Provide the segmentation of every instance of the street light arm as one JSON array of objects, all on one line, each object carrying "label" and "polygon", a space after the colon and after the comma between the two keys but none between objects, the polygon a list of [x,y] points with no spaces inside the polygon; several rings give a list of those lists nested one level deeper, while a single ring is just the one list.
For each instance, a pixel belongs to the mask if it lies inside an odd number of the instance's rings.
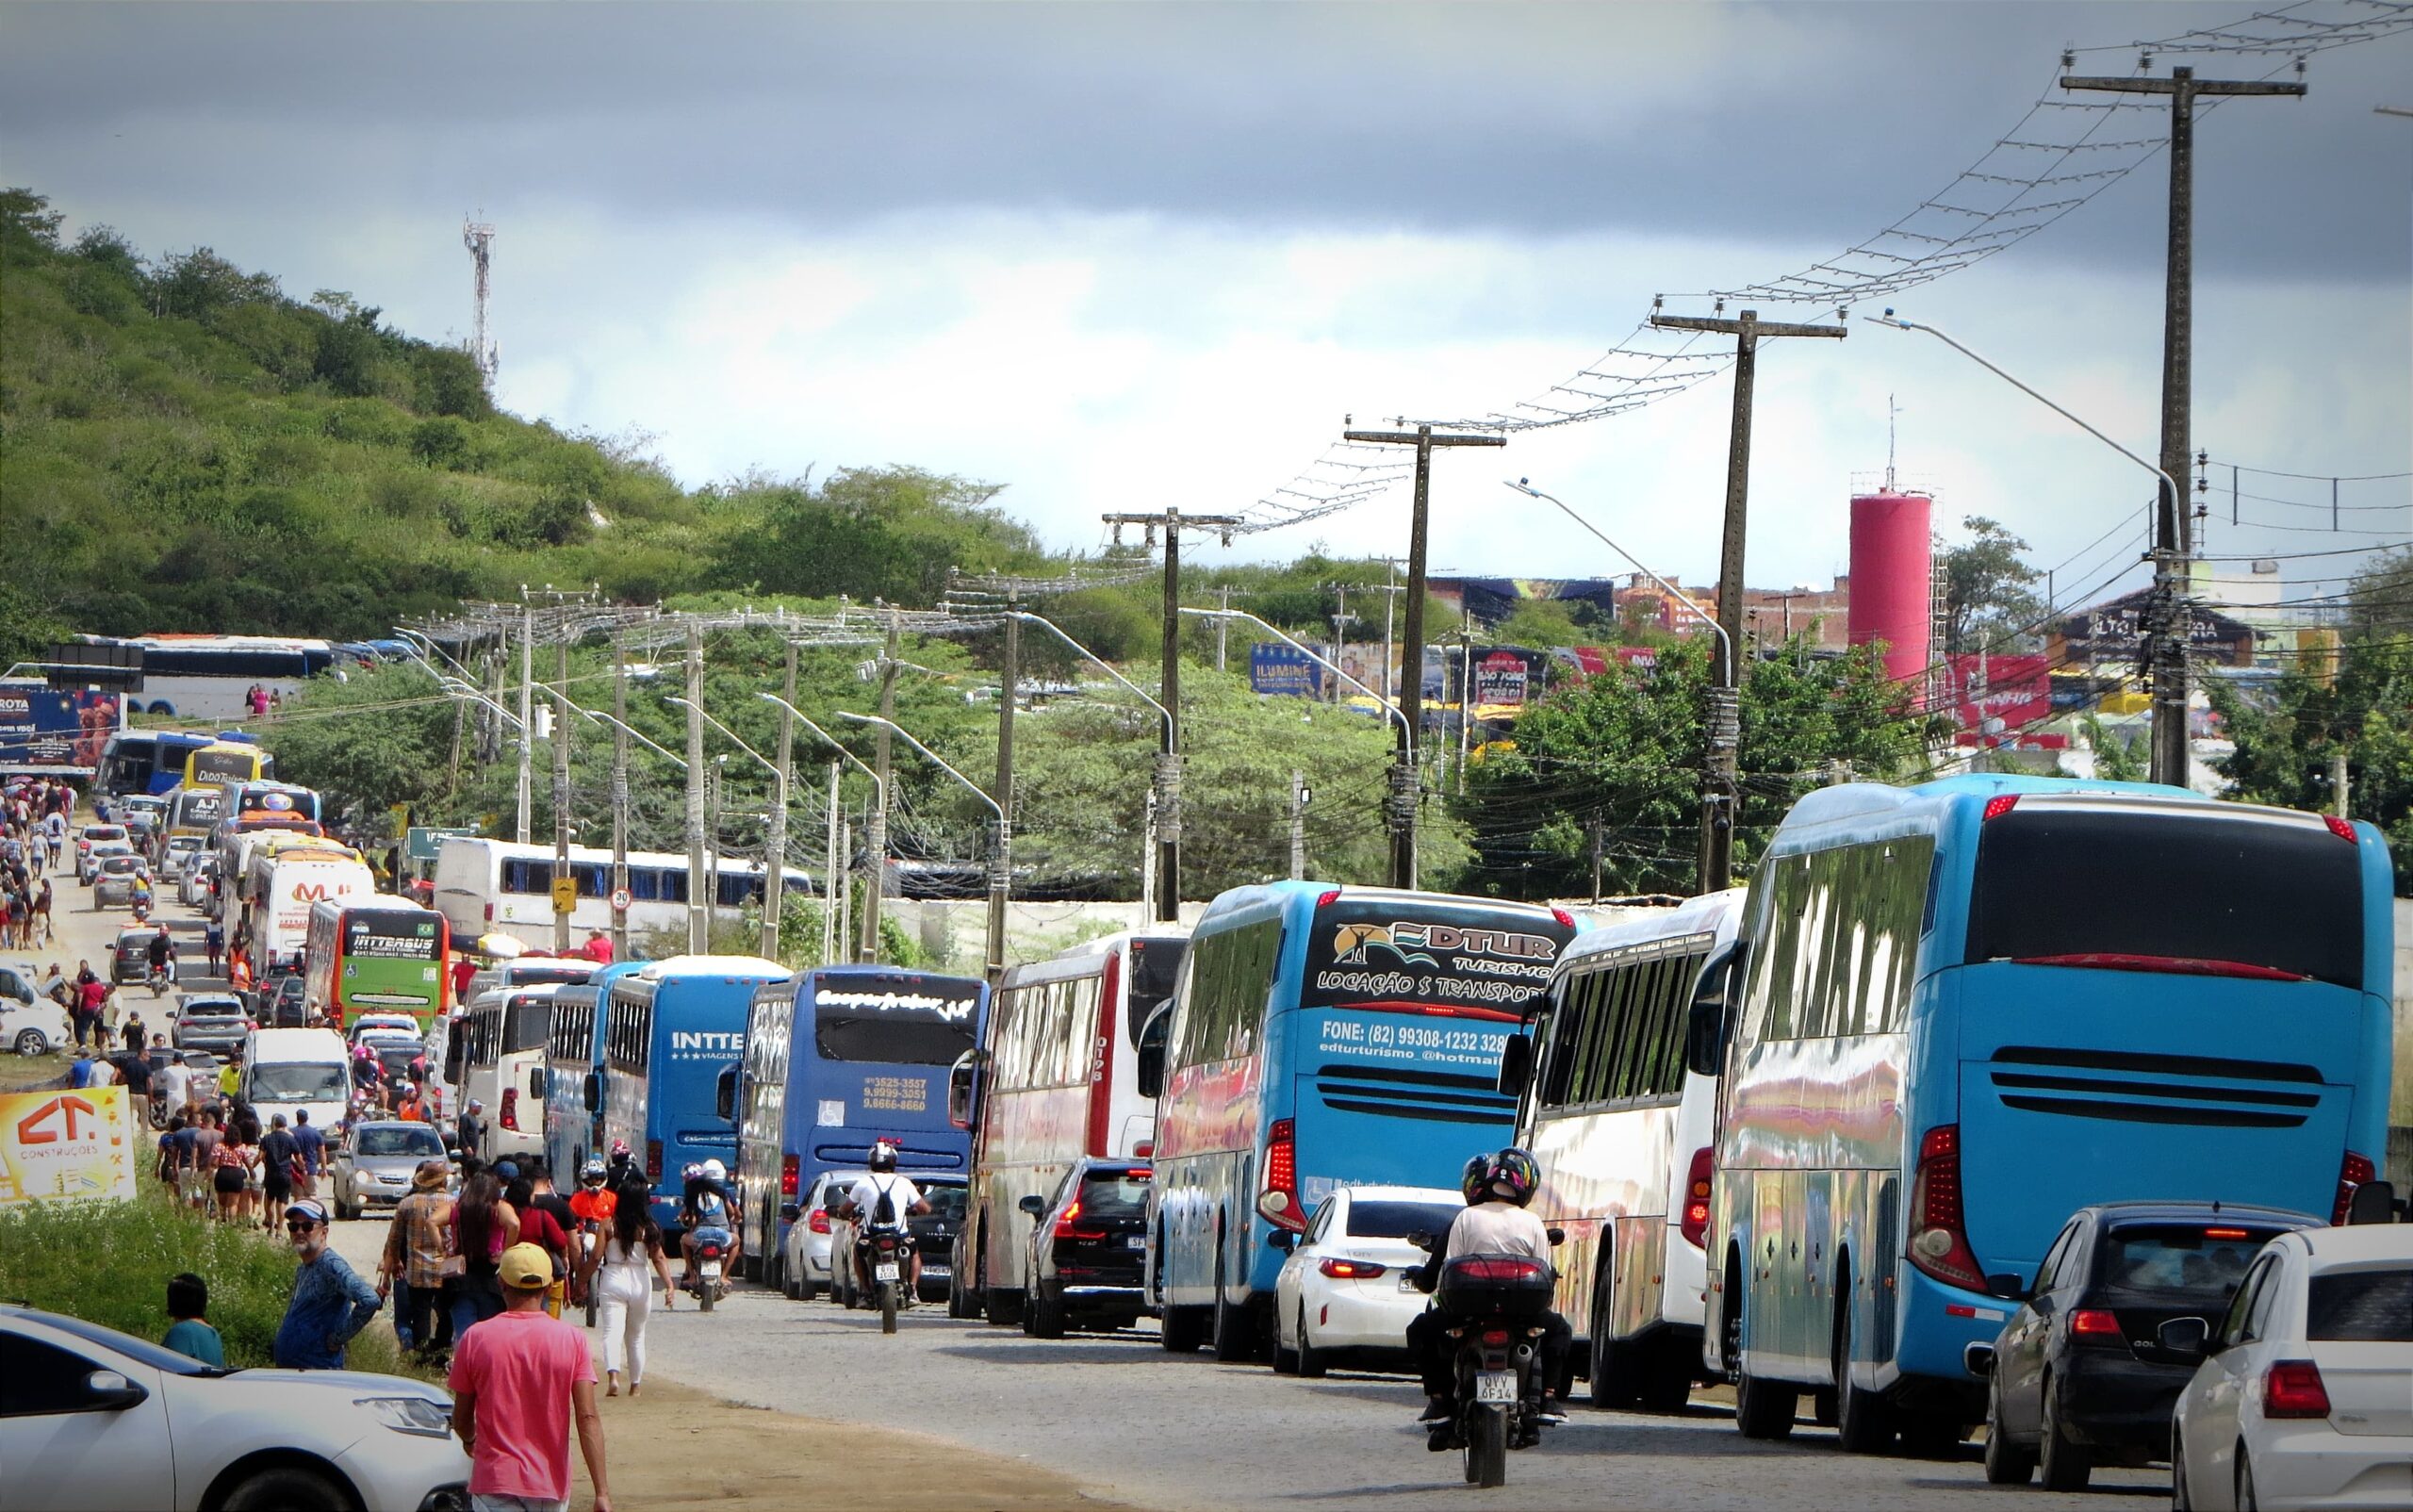
[{"label": "street light arm", "polygon": [[885,783],[876,769],[862,761],[816,723],[782,697],[765,692],[758,692],[757,697],[784,710],[797,721],[833,749],[837,755],[870,778],[878,791],[878,801],[885,806]]},{"label": "street light arm", "polygon": [[883,727],[903,740],[988,806],[1003,825],[1006,821],[1005,812],[991,796],[904,729],[890,719],[841,710],[835,712],[838,717],[857,722]]},{"label": "street light arm", "polygon": [[755,750],[725,724],[699,706],[680,696],[666,696],[664,701],[688,709],[727,737],[742,751],[773,773],[775,777],[784,779],[778,765]]},{"label": "street light arm", "polygon": [[1551,502],[1588,533],[1607,546],[1686,608],[1715,633],[1723,646],[1727,666],[1736,666],[1731,637],[1715,616],[1695,600],[1650,568],[1558,498],[1531,485],[1527,480],[1505,481],[1510,489]]},{"label": "street light arm", "polygon": [[1108,675],[1158,713],[1170,733],[1173,726],[1173,715],[1160,701],[1151,697],[1104,659],[1073,638],[1059,626],[1038,615],[1024,611],[1008,611],[1009,617],[1046,629],[1080,655],[1104,670]]},{"label": "street light arm", "polygon": [[525,734],[525,726],[517,714],[470,685],[459,680],[438,676],[438,683],[440,690],[456,698],[473,700],[486,707]]},{"label": "street light arm", "polygon": [[686,769],[687,764],[683,758],[669,750],[629,724],[612,715],[579,705],[565,698],[569,707],[589,720],[614,727],[682,770]]},{"label": "street light arm", "polygon": [[1408,756],[1412,765],[1417,744],[1416,731],[1409,727],[1404,714],[1397,705],[1348,673],[1336,664],[1322,657],[1274,626],[1253,614],[1238,610],[1193,608],[1183,605],[1178,613],[1205,618],[1242,619],[1253,623],[1333,673],[1338,678],[1374,700],[1389,716],[1400,724],[1405,736]]}]

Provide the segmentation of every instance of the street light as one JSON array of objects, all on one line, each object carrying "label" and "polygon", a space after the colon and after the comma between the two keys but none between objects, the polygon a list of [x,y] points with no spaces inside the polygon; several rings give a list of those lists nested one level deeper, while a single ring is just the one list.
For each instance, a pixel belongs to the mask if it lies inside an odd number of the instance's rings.
[{"label": "street light", "polygon": [[1402,728],[1404,748],[1404,765],[1395,767],[1393,798],[1400,805],[1392,811],[1392,829],[1406,829],[1410,838],[1405,876],[1393,878],[1395,885],[1413,890],[1418,884],[1419,859],[1413,842],[1413,789],[1418,759],[1417,732],[1398,705],[1259,616],[1240,610],[1180,607],[1179,614],[1215,620],[1241,619],[1254,624],[1334,674],[1339,680],[1373,699]]},{"label": "street light", "polygon": [[624,721],[613,715],[581,706],[565,699],[569,707],[589,720],[607,725],[618,730],[683,771],[688,767],[685,760],[651,739]]},{"label": "street light", "polygon": [[[761,938],[761,955],[765,959],[777,961],[779,923],[782,905],[786,858],[781,845],[767,846],[764,883],[764,908]],[[790,780],[787,772],[754,749],[724,723],[695,703],[681,696],[667,696],[665,701],[689,710],[729,738],[738,748],[770,771],[775,784],[775,799],[781,821],[773,828],[780,836],[784,837],[784,818],[790,800]],[[718,889],[717,874],[710,881],[716,901]]]},{"label": "street light", "polygon": [[1528,480],[1504,481],[1511,489],[1551,503],[1585,531],[1607,546],[1703,622],[1718,636],[1727,666],[1731,669],[1735,666],[1733,648],[1726,631],[1713,614],[1652,570],[1557,497],[1531,485]]},{"label": "street light", "polygon": [[840,718],[884,728],[900,738],[976,797],[996,815],[998,841],[991,865],[986,973],[993,989],[1000,982],[1004,969],[1003,960],[1005,908],[1010,883],[1010,824],[1004,809],[987,793],[902,727],[884,717],[840,710],[834,712]]},{"label": "street light", "polygon": [[[1077,641],[1054,622],[1027,611],[1007,610],[1005,616],[1047,630],[1080,656],[1105,671],[1108,676],[1159,715],[1170,746],[1175,722],[1171,710],[1126,677],[1106,660]],[[1142,915],[1148,916],[1152,872],[1148,863],[1157,851],[1157,813],[1165,802],[1163,789],[1169,777],[1161,762],[1154,775],[1143,822],[1142,881]]]},{"label": "street light", "polygon": [[1863,317],[1872,323],[1930,335],[2074,424],[2125,458],[2152,473],[2160,483],[2156,536],[2156,595],[2161,605],[2159,640],[2150,659],[2154,676],[2151,776],[2153,781],[2186,786],[2189,781],[2187,626],[2174,623],[2180,606],[2172,601],[2179,590],[2176,577],[2186,567],[2179,551],[2179,517],[2186,496],[2169,473],[1933,325],[1898,319],[1889,307],[1881,317]]},{"label": "street light", "polygon": [[[783,710],[798,723],[817,736],[842,758],[870,778],[874,785],[876,805],[884,813],[887,805],[887,785],[878,771],[862,760],[785,698],[766,692],[758,692],[758,698]],[[885,854],[868,856],[868,886],[875,891],[884,886]],[[830,803],[833,847],[836,843],[837,789],[833,780]],[[877,963],[876,939],[869,952],[871,963]]]}]

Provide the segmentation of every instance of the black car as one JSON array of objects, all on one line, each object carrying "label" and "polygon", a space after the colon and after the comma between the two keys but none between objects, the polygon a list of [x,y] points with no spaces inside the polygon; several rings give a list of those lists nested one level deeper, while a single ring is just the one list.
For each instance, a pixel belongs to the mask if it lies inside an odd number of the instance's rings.
[{"label": "black car", "polygon": [[267,1026],[276,1027],[301,1027],[306,1026],[308,1018],[305,979],[297,973],[271,978],[260,991],[260,1021]]},{"label": "black car", "polygon": [[2023,1485],[2040,1466],[2044,1488],[2068,1492],[2083,1488],[2097,1460],[2135,1464],[2166,1458],[2175,1405],[2200,1360],[2161,1345],[2160,1325],[2178,1318],[2220,1319],[2252,1258],[2269,1239],[2287,1231],[2322,1225],[2323,1220],[2285,1209],[2202,1203],[2130,1202],[2092,1206],[2076,1212],[2050,1246],[2033,1286],[2014,1297],[2021,1304],[1992,1345],[1971,1345],[1969,1366],[1989,1377],[1985,1469],[1990,1482]]},{"label": "black car", "polygon": [[1117,1329],[1129,1326],[1146,1312],[1143,1289],[1145,1209],[1153,1174],[1149,1166],[1128,1160],[1088,1159],[1072,1166],[1051,1198],[1025,1197],[1020,1208],[1036,1222],[1027,1250],[1023,1326],[1026,1333],[1041,1339],[1061,1338],[1068,1329]]}]

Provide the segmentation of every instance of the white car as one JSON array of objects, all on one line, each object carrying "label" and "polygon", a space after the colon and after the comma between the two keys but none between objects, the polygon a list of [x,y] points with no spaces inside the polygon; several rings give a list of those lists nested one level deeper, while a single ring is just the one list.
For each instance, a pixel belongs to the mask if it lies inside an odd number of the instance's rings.
[{"label": "white car", "polygon": [[406,1014],[364,1013],[355,1018],[347,1028],[347,1039],[355,1049],[364,1039],[383,1036],[416,1041],[422,1037],[418,1019]]},{"label": "white car", "polygon": [[1319,1378],[1334,1363],[1399,1365],[1405,1357],[1404,1329],[1429,1300],[1407,1281],[1408,1271],[1423,1263],[1427,1255],[1407,1241],[1414,1232],[1444,1235],[1466,1205],[1460,1193],[1444,1189],[1369,1185],[1337,1188],[1318,1207],[1278,1274],[1275,1288],[1275,1371]]},{"label": "white car", "polygon": [[217,874],[217,862],[205,854],[200,860],[185,866],[178,879],[178,896],[181,905],[189,908],[201,908],[209,895],[210,886]]},{"label": "white car", "polygon": [[218,1370],[181,1354],[94,1323],[25,1307],[0,1305],[0,1463],[8,1466],[8,1504],[62,1512],[102,1509],[316,1508],[401,1512],[468,1505],[468,1458],[450,1431],[451,1401],[438,1387],[399,1377],[340,1371]]},{"label": "white car", "polygon": [[803,1189],[799,1210],[782,1239],[781,1270],[783,1290],[792,1298],[806,1301],[829,1289],[832,1242],[832,1210],[846,1199],[856,1182],[869,1173],[863,1169],[820,1171]]},{"label": "white car", "polygon": [[198,835],[178,834],[169,836],[158,851],[158,865],[162,879],[180,879],[183,874],[203,853],[203,839]]},{"label": "white car", "polygon": [[2180,1396],[2172,1428],[2173,1505],[2181,1508],[2403,1508],[2413,1505],[2413,1224],[2375,1224],[2287,1233],[2266,1244],[2246,1273],[2227,1312],[2205,1339],[2200,1319],[2163,1324],[2163,1345],[2189,1353],[2199,1339],[2208,1355]]},{"label": "white car", "polygon": [[33,961],[0,962],[0,1048],[27,1058],[63,1052],[74,1040],[73,1027],[66,1009],[39,991],[41,977]]}]

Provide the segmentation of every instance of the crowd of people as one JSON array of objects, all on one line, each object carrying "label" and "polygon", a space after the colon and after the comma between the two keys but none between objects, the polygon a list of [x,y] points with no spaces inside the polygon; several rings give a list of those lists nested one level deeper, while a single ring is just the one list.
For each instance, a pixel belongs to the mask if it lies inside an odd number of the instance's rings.
[{"label": "crowd of people", "polygon": [[74,789],[62,781],[46,778],[17,781],[0,796],[0,948],[32,950],[51,944],[54,892],[49,873],[65,855],[76,799]]}]

